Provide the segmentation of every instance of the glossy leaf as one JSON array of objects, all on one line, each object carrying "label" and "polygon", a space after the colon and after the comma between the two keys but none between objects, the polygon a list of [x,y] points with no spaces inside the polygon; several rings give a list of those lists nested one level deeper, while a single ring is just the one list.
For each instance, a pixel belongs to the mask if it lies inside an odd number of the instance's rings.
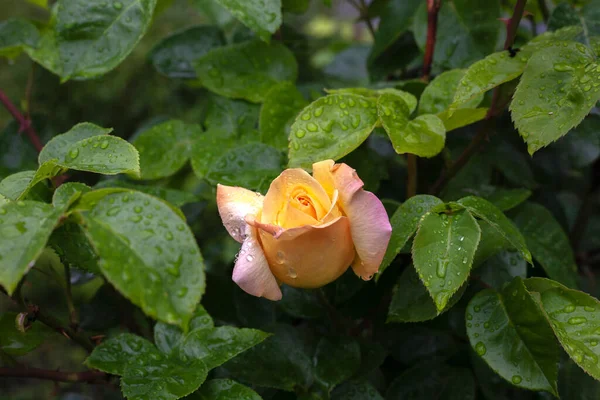
[{"label": "glossy leaf", "polygon": [[192,203],[198,200],[197,196],[191,193],[179,190],[167,188],[159,186],[136,184],[127,182],[127,181],[115,179],[103,181],[94,186],[95,189],[106,188],[117,188],[130,189],[148,194],[162,199],[176,207],[180,207],[185,204]]},{"label": "glossy leaf", "polygon": [[[498,37],[502,28],[502,23],[498,20],[501,16],[500,2],[496,0],[450,0],[442,3],[438,16],[436,43],[433,59],[434,65],[445,69],[462,68],[494,51]],[[427,8],[425,3],[422,3],[414,19],[413,28],[415,39],[421,50],[425,49],[427,34]]]},{"label": "glossy leaf", "polygon": [[0,351],[11,356],[22,356],[34,350],[38,347],[48,338],[52,336],[52,330],[38,321],[33,321],[29,327],[23,332],[17,329],[17,313],[7,312],[0,315]]},{"label": "glossy leaf", "polygon": [[369,135],[376,126],[378,121],[376,104],[374,100],[357,94],[333,94],[318,99],[302,110],[291,127],[289,150],[289,166],[310,168],[314,162],[326,159],[339,159],[358,147]]},{"label": "glossy leaf", "polygon": [[274,33],[278,29],[282,22],[281,7],[281,0],[217,0],[217,2],[226,8],[238,19],[257,34],[263,41],[270,42],[270,35]]},{"label": "glossy leaf", "polygon": [[539,298],[546,316],[560,343],[569,356],[585,371],[596,379],[600,379],[600,350],[598,346],[600,327],[600,302],[596,299],[585,293],[563,287],[558,287],[542,291]]},{"label": "glossy leaf", "polygon": [[483,266],[478,269],[477,273],[482,282],[497,290],[501,290],[505,283],[512,280],[515,277],[519,277],[525,280],[527,273],[527,263],[517,252],[511,251],[501,251],[488,259]]},{"label": "glossy leaf", "polygon": [[383,260],[380,267],[379,273],[376,277],[377,280],[392,262],[396,256],[406,244],[410,238],[416,231],[420,219],[434,207],[443,204],[441,200],[434,196],[426,195],[418,195],[410,198],[405,202],[395,211],[390,220],[392,228],[392,234]]},{"label": "glossy leaf", "polygon": [[226,132],[214,130],[209,130],[200,136],[195,143],[192,151],[191,164],[194,172],[197,177],[202,179],[206,177],[210,170],[217,160],[223,156],[230,149],[234,148],[236,141],[228,137]]},{"label": "glossy leaf", "polygon": [[369,62],[372,63],[400,38],[401,35],[410,28],[410,23],[421,2],[418,0],[391,0],[386,3],[382,12],[381,19],[379,26],[375,33],[374,44],[369,57]]},{"label": "glossy leaf", "polygon": [[470,302],[466,309],[467,331],[471,345],[479,356],[483,358],[493,370],[513,385],[532,390],[543,390],[556,394],[557,390],[558,364],[560,355],[559,348],[551,329],[534,298],[527,290],[522,279],[517,277],[500,292],[490,289],[479,292]]},{"label": "glossy leaf", "polygon": [[587,47],[580,43],[566,42],[560,47],[550,47],[536,52],[529,60],[515,93],[510,107],[512,118],[516,127],[528,146],[529,154],[533,153],[564,135],[574,127],[578,125],[600,98],[600,65],[595,62],[595,57]]},{"label": "glossy leaf", "polygon": [[455,111],[461,105],[501,84],[517,78],[522,74],[529,59],[535,51],[545,48],[558,40],[574,40],[581,31],[581,28],[573,27],[568,27],[555,32],[547,32],[538,36],[521,48],[519,52],[512,58],[509,51],[504,51],[493,53],[469,66],[459,85],[450,109]]},{"label": "glossy leaf", "polygon": [[214,48],[225,45],[225,41],[223,33],[218,28],[211,26],[194,26],[175,33],[164,39],[155,46],[150,54],[150,58],[157,71],[170,78],[185,79],[195,79],[197,76],[194,67],[194,62],[201,57]]},{"label": "glossy leaf", "polygon": [[48,244],[53,248],[60,257],[61,261],[67,266],[100,275],[101,272],[98,266],[98,257],[85,234],[85,232],[81,226],[72,222],[66,222],[54,231],[50,237]]},{"label": "glossy leaf", "polygon": [[[465,74],[466,70],[462,69],[456,69],[444,72],[432,80],[427,86],[420,97],[419,106],[419,114],[440,114],[447,110],[450,106],[460,82]],[[472,109],[478,106],[483,99],[483,95],[481,94],[460,105],[460,108]]]},{"label": "glossy leaf", "polygon": [[[157,322],[154,327],[154,342],[157,348],[162,352],[166,354],[170,354],[179,350],[180,346],[186,335],[180,327],[162,322]],[[198,305],[189,324],[189,334],[194,331],[214,328],[214,322],[202,305]]]},{"label": "glossy leaf", "polygon": [[214,184],[219,183],[232,186],[240,186],[248,188],[261,189],[266,189],[273,179],[279,175],[282,169],[283,163],[283,154],[278,150],[270,146],[259,143],[253,143],[244,146],[236,147],[228,151],[215,161],[206,175],[206,179]]},{"label": "glossy leaf", "polygon": [[445,111],[437,115],[443,123],[447,132],[475,123],[484,119],[488,113],[488,108],[461,108],[451,113],[450,111]]},{"label": "glossy leaf", "polygon": [[350,338],[336,337],[323,337],[317,345],[316,351],[313,359],[316,379],[330,390],[334,387],[352,376],[356,371],[360,365],[361,357],[360,347],[357,341]]},{"label": "glossy leaf", "polygon": [[400,154],[408,153],[423,157],[432,157],[436,155],[444,148],[446,132],[443,122],[437,116],[428,114],[419,116],[413,120],[409,120],[409,110],[405,101],[397,95],[386,93],[379,97],[377,104],[377,108],[379,117],[392,142],[395,151]]},{"label": "glossy leaf", "polygon": [[413,243],[413,262],[421,280],[427,288],[436,305],[438,311],[444,310],[452,296],[462,285],[468,277],[476,250],[481,236],[481,231],[476,221],[468,211],[458,210],[449,215],[445,214],[429,213],[421,219],[418,230]]},{"label": "glossy leaf", "polygon": [[12,200],[16,200],[26,191],[35,175],[36,175],[36,171],[22,171],[8,176],[1,181],[0,182],[0,194],[8,199]]},{"label": "glossy leaf", "polygon": [[157,179],[173,175],[187,163],[191,154],[194,141],[198,136],[202,134],[202,128],[198,125],[187,124],[178,120],[172,120],[153,126],[149,129],[142,132],[137,136],[132,143],[139,152],[140,162],[141,178],[146,180]]},{"label": "glossy leaf", "polygon": [[[308,387],[312,378],[312,363],[299,332],[294,328],[288,325],[277,325],[273,331],[274,335],[225,364],[224,368],[235,378],[255,385],[271,387],[291,391],[298,385]],[[248,368],[248,365],[254,365],[256,368]],[[275,375],[274,371],[279,371]]]},{"label": "glossy leaf", "polygon": [[237,400],[241,399],[248,400],[261,400],[262,398],[253,390],[245,386],[230,379],[214,379],[205,382],[195,395],[198,400]]},{"label": "glossy leaf", "polygon": [[214,49],[210,51],[196,61],[195,66],[199,79],[204,86],[213,92],[226,97],[244,99],[256,103],[264,101],[270,89],[278,83],[284,81],[295,81],[298,73],[298,67],[293,53],[280,43],[267,44],[256,40]]},{"label": "glossy leaf", "polygon": [[247,102],[243,100],[234,100],[218,96],[213,96],[207,108],[207,113],[205,123],[206,128],[210,131],[212,130],[219,131],[223,138],[243,137],[248,135],[248,131],[255,129],[259,117],[258,112],[258,105]]},{"label": "glossy leaf", "polygon": [[60,60],[60,75],[63,81],[71,79],[87,79],[103,75],[116,67],[128,56],[146,31],[151,23],[156,0],[121,0],[110,3],[98,2],[90,2],[86,0],[67,0],[61,2],[57,8],[56,25],[56,38]]},{"label": "glossy leaf", "polygon": [[522,235],[512,222],[495,206],[486,200],[475,196],[470,196],[459,200],[458,203],[467,208],[471,213],[479,218],[484,220],[510,243],[521,255],[527,262],[532,263],[531,254],[528,249],[525,240]]},{"label": "glossy leaf", "polygon": [[4,204],[0,209],[0,283],[11,295],[22,278],[33,265],[42,252],[50,235],[61,215],[60,211],[55,210],[52,206],[43,203],[30,201],[21,201]]},{"label": "glossy leaf", "polygon": [[116,288],[147,314],[162,321],[186,327],[204,290],[204,265],[194,237],[184,221],[165,204],[153,197],[137,192],[122,192],[110,194],[104,197],[87,213],[81,213],[87,235],[100,257],[99,266],[105,276]]},{"label": "glossy leaf", "polygon": [[82,140],[101,135],[109,135],[114,130],[111,128],[104,128],[88,122],[84,122],[73,126],[70,130],[65,133],[54,136],[44,147],[40,153],[38,159],[40,165],[53,159],[64,160],[68,154],[71,146]]},{"label": "glossy leaf", "polygon": [[192,393],[203,383],[207,376],[207,369],[200,360],[185,360],[172,356],[167,356],[158,351],[151,343],[141,337],[130,334],[122,334],[105,341],[94,349],[86,361],[87,366],[109,373],[121,376],[121,388],[126,398],[138,400],[149,400],[159,398],[170,400],[174,400]]},{"label": "glossy leaf", "polygon": [[572,288],[578,287],[577,268],[572,250],[568,238],[560,225],[546,208],[538,204],[528,202],[519,207],[514,220],[524,237],[534,259],[539,262],[548,276]]},{"label": "glossy leaf", "polygon": [[180,358],[185,358],[202,360],[205,366],[210,370],[222,364],[265,340],[270,334],[258,330],[243,328],[237,328],[226,326],[209,329],[195,329],[188,334],[180,345]]},{"label": "glossy leaf", "polygon": [[259,126],[261,135],[261,142],[268,144],[274,147],[283,149],[287,148],[288,139],[292,123],[298,114],[307,104],[307,102],[295,86],[295,85],[289,82],[283,82],[272,88],[268,93],[260,109]]},{"label": "glossy leaf", "polygon": [[83,183],[73,182],[66,182],[60,186],[56,189],[53,195],[52,202],[53,206],[60,209],[64,208],[66,209],[80,197],[82,193],[90,192],[91,188]]},{"label": "glossy leaf", "polygon": [[11,59],[17,57],[24,48],[35,48],[39,39],[39,33],[36,27],[29,21],[22,19],[10,19],[0,22],[0,55]]},{"label": "glossy leaf", "polygon": [[461,298],[467,285],[463,285],[452,296],[443,310],[439,311],[436,306],[427,289],[419,279],[418,275],[413,266],[407,266],[400,276],[393,291],[392,298],[388,311],[387,322],[421,322],[433,319],[456,304]]}]

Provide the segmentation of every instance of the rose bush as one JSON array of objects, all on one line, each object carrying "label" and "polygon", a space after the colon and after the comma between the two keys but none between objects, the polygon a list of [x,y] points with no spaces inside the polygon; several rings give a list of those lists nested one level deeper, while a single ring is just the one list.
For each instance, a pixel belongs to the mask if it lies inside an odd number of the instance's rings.
[{"label": "rose bush", "polygon": [[243,188],[219,185],[217,189],[217,203],[222,220],[230,235],[242,245],[235,264],[233,279],[241,288],[250,294],[274,300],[281,299],[280,283],[299,288],[315,288],[323,286],[337,279],[351,265],[356,275],[368,281],[377,272],[385,253],[391,234],[391,227],[384,207],[375,195],[362,189],[363,183],[354,170],[346,164],[335,164],[333,160],[326,160],[313,164],[313,177],[301,169],[286,169],[274,180],[265,196]]}]

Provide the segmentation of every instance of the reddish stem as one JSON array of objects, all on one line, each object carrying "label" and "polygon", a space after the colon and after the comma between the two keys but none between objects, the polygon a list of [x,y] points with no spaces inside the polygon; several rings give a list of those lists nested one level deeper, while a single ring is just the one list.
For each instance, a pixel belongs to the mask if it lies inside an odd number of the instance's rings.
[{"label": "reddish stem", "polygon": [[427,38],[422,75],[422,80],[429,81],[430,76],[436,40],[438,15],[441,4],[441,0],[427,0],[428,22]]},{"label": "reddish stem", "polygon": [[23,116],[23,115],[11,101],[1,89],[0,91],[0,101],[6,109],[20,125],[19,132],[25,132],[36,149],[39,153],[42,149],[43,145],[32,124],[30,120]]}]

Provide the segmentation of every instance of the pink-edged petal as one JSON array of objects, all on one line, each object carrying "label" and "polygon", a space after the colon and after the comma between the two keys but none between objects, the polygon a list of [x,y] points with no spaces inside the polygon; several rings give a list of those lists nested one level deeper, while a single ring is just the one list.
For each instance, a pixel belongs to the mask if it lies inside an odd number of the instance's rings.
[{"label": "pink-edged petal", "polygon": [[255,216],[259,214],[262,208],[264,198],[261,194],[239,187],[233,187],[217,184],[217,202],[218,210],[224,225],[230,235],[237,241],[243,243],[247,225],[244,218],[249,215]]},{"label": "pink-edged petal", "polygon": [[270,300],[275,301],[281,300],[282,294],[275,277],[271,271],[265,256],[258,241],[256,228],[247,225],[245,232],[246,238],[243,243],[234,267],[232,279],[241,289],[250,294],[259,297],[264,297]]},{"label": "pink-edged petal", "polygon": [[362,278],[368,280],[377,272],[384,256],[392,231],[388,216],[382,203],[375,195],[362,189],[363,183],[354,170],[345,164],[337,164],[331,168],[335,186],[339,191],[340,206],[350,221],[350,227],[357,256],[352,266],[355,273]]}]

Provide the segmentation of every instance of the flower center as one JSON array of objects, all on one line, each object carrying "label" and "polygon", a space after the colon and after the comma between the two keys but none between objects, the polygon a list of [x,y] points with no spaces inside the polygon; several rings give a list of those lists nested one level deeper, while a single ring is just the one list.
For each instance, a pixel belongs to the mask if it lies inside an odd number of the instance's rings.
[{"label": "flower center", "polygon": [[291,205],[295,208],[312,217],[313,218],[318,219],[317,213],[312,198],[302,190],[297,190],[293,192],[291,197],[292,199]]}]

